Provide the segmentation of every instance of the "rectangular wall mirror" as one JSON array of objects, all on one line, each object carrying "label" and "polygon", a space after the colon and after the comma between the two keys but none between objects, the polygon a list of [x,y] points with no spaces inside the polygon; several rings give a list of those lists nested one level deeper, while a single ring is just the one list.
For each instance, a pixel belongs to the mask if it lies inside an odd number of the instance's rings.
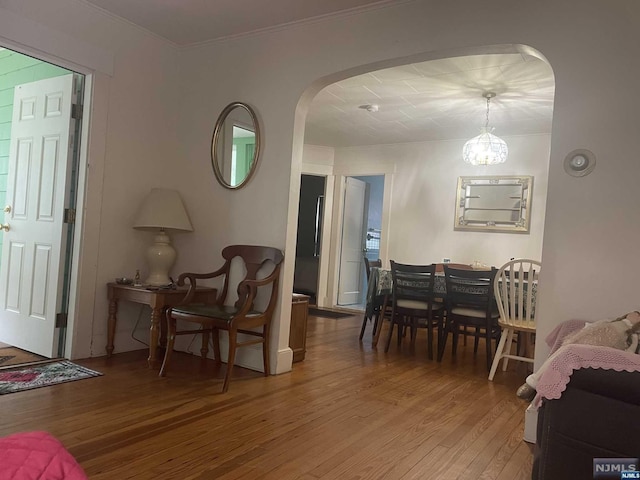
[{"label": "rectangular wall mirror", "polygon": [[458,179],[454,229],[494,232],[519,233],[528,233],[530,225],[530,215],[533,181],[533,176],[465,176]]}]

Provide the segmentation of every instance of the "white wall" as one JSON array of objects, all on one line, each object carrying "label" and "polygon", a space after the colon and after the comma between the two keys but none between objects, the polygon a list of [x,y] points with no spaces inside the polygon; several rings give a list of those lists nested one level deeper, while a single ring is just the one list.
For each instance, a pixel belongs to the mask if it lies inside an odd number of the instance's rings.
[{"label": "white wall", "polygon": [[[194,72],[189,84],[191,91],[183,106],[196,126],[184,134],[183,143],[192,146],[189,157],[205,154],[207,146],[205,131],[197,126],[207,123],[212,113],[230,101],[241,98],[254,104],[264,121],[266,146],[253,188],[238,195],[225,192],[207,194],[230,209],[226,218],[243,217],[252,228],[233,227],[237,239],[246,234],[293,250],[295,233],[304,115],[309,97],[318,89],[341,78],[388,66],[457,54],[490,51],[482,45],[523,44],[533,46],[549,60],[556,78],[556,97],[550,159],[550,176],[543,258],[545,265],[540,292],[540,339],[557,323],[572,317],[594,319],[636,308],[632,273],[618,274],[615,284],[589,281],[595,276],[617,268],[633,273],[640,265],[631,240],[638,230],[635,219],[638,205],[631,178],[637,174],[640,167],[634,159],[635,115],[640,106],[635,86],[640,66],[633,53],[640,36],[627,11],[632,2],[620,0],[604,4],[598,0],[556,2],[549,0],[538,2],[534,9],[526,3],[501,0],[481,3],[457,0],[444,3],[416,1],[349,17],[329,19],[264,35],[250,37],[189,49],[183,56],[183,70]],[[598,169],[590,176],[579,180],[565,175],[561,166],[565,154],[576,148],[588,148],[598,155]],[[289,293],[293,269],[293,255],[286,255],[284,290]],[[271,190],[270,203],[250,206],[265,183]],[[286,343],[287,307],[282,309],[280,347]],[[221,65],[235,65],[221,76],[217,67]],[[291,155],[293,159],[292,177],[287,179]],[[602,95],[603,85],[615,86]],[[540,355],[545,353],[544,343],[539,341]],[[223,240],[214,239],[214,247],[219,248]],[[297,101],[307,91],[301,103]]]},{"label": "white wall", "polygon": [[325,174],[332,173],[335,160],[335,149],[331,147],[305,144],[303,154],[303,173],[308,174],[324,173]]},{"label": "white wall", "polygon": [[[469,264],[477,260],[489,265],[500,266],[511,258],[541,258],[544,215],[546,203],[550,139],[548,135],[503,137],[509,146],[509,158],[505,164],[488,167],[474,167],[463,162],[461,152],[465,140],[438,142],[427,142],[366,147],[338,148],[335,153],[335,167],[357,163],[369,164],[373,172],[379,162],[392,162],[396,165],[391,195],[388,258],[396,261],[410,263],[425,263],[440,262],[445,258],[450,258],[452,262]],[[459,176],[474,176],[478,175],[532,175],[534,179],[531,225],[529,234],[520,234],[453,231],[457,181]]]},{"label": "white wall", "polygon": [[[130,229],[131,209],[151,186],[177,186],[184,194],[196,232],[180,237],[181,256],[178,267],[215,264],[222,247],[230,242],[249,241],[283,247],[286,255],[280,313],[275,326],[272,355],[279,357],[278,372],[288,369],[287,347],[297,211],[305,113],[309,100],[321,87],[352,75],[380,68],[464,53],[482,53],[487,45],[523,44],[541,51],[554,69],[556,89],[543,254],[544,269],[540,288],[540,339],[556,324],[569,318],[597,319],[637,308],[637,281],[640,259],[637,250],[639,197],[636,186],[640,168],[636,155],[637,125],[640,34],[632,10],[636,0],[543,0],[536,2],[493,0],[488,2],[416,0],[352,15],[325,19],[264,34],[214,43],[182,51],[179,56],[168,46],[129,27],[91,12],[85,3],[68,0],[3,0],[1,6],[75,39],[79,45],[97,45],[114,53],[115,67],[105,95],[108,114],[105,131],[95,132],[90,146],[104,144],[104,181],[99,253],[95,271],[97,290],[93,319],[81,320],[94,329],[93,337],[83,329],[86,352],[99,353],[104,342],[100,339],[106,303],[103,282],[136,268],[146,239]],[[244,100],[257,109],[265,136],[265,149],[254,179],[242,191],[225,191],[216,184],[209,164],[209,142],[215,119],[227,102]],[[567,176],[562,169],[563,157],[574,148],[590,148],[598,158],[598,167],[589,177],[579,179]],[[38,24],[23,27],[21,43],[61,57],[75,57],[74,48],[47,41]],[[15,31],[2,23],[6,17],[0,14],[0,32]],[[546,352],[543,342],[538,342],[538,359]]]},{"label": "white wall", "polygon": [[[53,2],[21,1],[3,1],[0,10],[0,43],[40,54],[42,58],[81,68],[83,72],[92,75],[94,86],[88,160],[87,201],[83,214],[84,230],[81,244],[76,244],[82,265],[78,278],[79,289],[76,298],[74,325],[75,333],[74,358],[105,354],[107,312],[106,283],[120,276],[133,276],[138,267],[145,278],[144,250],[152,239],[151,233],[135,231],[131,228],[138,206],[152,187],[177,187],[175,180],[184,170],[177,139],[177,49],[145,32],[97,11],[84,3],[71,0],[57,0]],[[136,336],[148,343],[149,308],[121,302],[116,339],[116,352],[145,347],[131,338],[132,330],[140,312],[141,320]],[[193,210],[197,206],[186,199],[187,210]]]}]

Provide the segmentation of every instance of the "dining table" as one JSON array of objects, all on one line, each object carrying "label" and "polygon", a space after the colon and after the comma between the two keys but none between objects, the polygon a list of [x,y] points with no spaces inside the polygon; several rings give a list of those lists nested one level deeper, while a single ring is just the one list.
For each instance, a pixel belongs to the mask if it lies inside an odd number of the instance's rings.
[{"label": "dining table", "polygon": [[[393,291],[393,279],[391,269],[380,267],[372,267],[367,290],[366,298],[365,317],[370,318],[378,312],[381,317],[378,322],[378,327],[372,340],[372,346],[376,346],[378,342],[384,318],[385,311],[390,301],[390,296]],[[446,302],[447,292],[445,275],[443,271],[436,270],[434,278],[434,296],[439,299]],[[535,306],[537,291],[537,283],[534,283],[531,290],[532,296],[532,304]],[[488,268],[480,268],[485,270]]]}]

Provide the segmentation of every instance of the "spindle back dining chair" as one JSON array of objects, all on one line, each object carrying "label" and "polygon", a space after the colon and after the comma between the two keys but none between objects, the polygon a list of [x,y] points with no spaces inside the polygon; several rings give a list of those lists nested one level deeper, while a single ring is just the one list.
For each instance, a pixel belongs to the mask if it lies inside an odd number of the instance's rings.
[{"label": "spindle back dining chair", "polygon": [[[498,270],[494,282],[494,292],[499,312],[499,325],[502,330],[501,336],[489,374],[489,380],[493,380],[501,359],[503,359],[503,371],[506,371],[509,359],[531,363],[534,363],[533,350],[535,341],[536,323],[536,305],[538,281],[541,268],[541,262],[527,259],[516,259],[506,263]],[[521,356],[519,351],[512,353],[514,336],[517,335],[523,337],[524,342],[518,342],[525,351]]]}]

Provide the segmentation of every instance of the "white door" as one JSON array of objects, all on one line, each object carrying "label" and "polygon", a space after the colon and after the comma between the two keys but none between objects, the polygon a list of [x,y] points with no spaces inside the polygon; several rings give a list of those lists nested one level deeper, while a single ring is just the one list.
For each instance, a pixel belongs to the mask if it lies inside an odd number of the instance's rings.
[{"label": "white door", "polygon": [[338,287],[338,305],[351,305],[360,303],[362,298],[363,282],[363,261],[364,251],[365,209],[366,183],[360,180],[348,176],[346,181],[340,262],[340,269]]},{"label": "white door", "polygon": [[70,140],[73,75],[63,76],[21,85],[15,87],[4,225],[9,225],[9,231],[4,233],[0,273],[0,341],[50,358],[58,355],[56,317],[60,303],[64,271],[63,265],[67,228],[63,228],[67,191],[66,186],[73,154],[73,146]]}]

